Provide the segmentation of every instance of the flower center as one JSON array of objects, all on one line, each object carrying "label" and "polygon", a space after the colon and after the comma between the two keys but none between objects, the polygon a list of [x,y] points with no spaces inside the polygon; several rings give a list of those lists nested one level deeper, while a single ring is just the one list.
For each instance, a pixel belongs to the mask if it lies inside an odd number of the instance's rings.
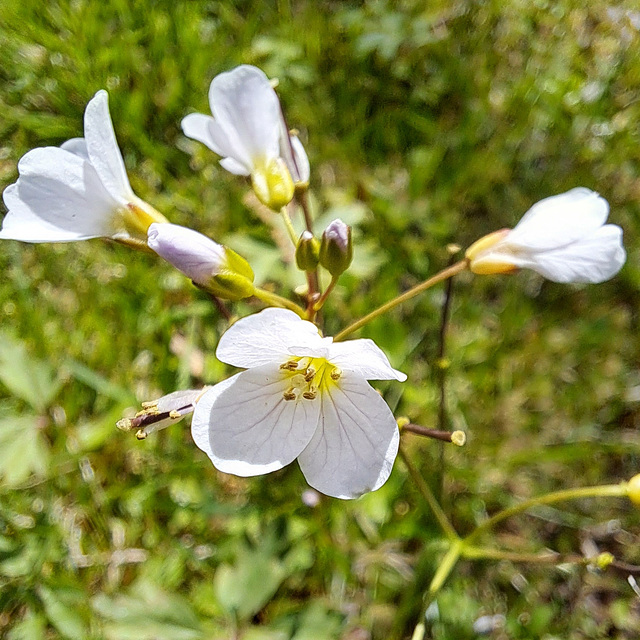
[{"label": "flower center", "polygon": [[324,358],[300,357],[294,356],[279,366],[288,380],[288,385],[282,397],[288,401],[300,399],[313,400],[320,394],[337,384],[342,374],[341,370]]}]

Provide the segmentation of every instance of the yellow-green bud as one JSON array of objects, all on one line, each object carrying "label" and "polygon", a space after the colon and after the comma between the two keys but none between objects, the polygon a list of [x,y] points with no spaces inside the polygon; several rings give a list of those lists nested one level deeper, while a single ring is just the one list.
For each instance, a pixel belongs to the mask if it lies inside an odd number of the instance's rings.
[{"label": "yellow-green bud", "polygon": [[271,158],[265,162],[257,164],[251,176],[252,187],[256,195],[261,202],[273,210],[278,211],[289,203],[292,199],[294,195],[294,183],[290,173],[284,161],[280,158]]},{"label": "yellow-green bud", "polygon": [[627,494],[629,498],[636,506],[640,506],[640,474],[637,474],[630,479],[627,486]]},{"label": "yellow-green bud", "polygon": [[318,267],[319,260],[320,242],[308,231],[304,231],[301,235],[296,248],[295,256],[297,265],[300,270],[310,272],[314,271]]},{"label": "yellow-green bud", "polygon": [[328,225],[323,234],[320,248],[319,259],[320,263],[332,276],[337,277],[343,273],[351,264],[353,257],[353,250],[351,232],[351,228],[339,219],[336,219]]}]

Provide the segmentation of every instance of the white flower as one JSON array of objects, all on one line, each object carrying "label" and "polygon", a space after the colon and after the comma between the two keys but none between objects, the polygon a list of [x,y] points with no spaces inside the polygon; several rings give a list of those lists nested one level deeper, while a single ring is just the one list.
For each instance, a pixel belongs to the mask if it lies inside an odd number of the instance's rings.
[{"label": "white flower", "polygon": [[608,202],[596,193],[586,188],[575,188],[563,194],[547,198],[535,204],[512,230],[507,229],[490,234],[480,239],[469,248],[466,253],[470,269],[477,274],[505,273],[521,268],[530,268],[550,280],[562,283],[598,283],[610,279],[620,270],[627,258],[622,243],[622,229],[615,225],[605,224],[609,210]]},{"label": "white flower", "polygon": [[248,65],[241,65],[214,78],[210,85],[209,100],[213,117],[196,113],[190,114],[183,119],[181,125],[185,135],[203,143],[223,158],[219,163],[226,169],[236,175],[250,176],[257,196],[268,206],[277,209],[288,203],[293,196],[294,185],[307,184],[309,179],[309,163],[301,143],[295,136],[290,136],[285,124],[278,98],[266,75],[258,68]]},{"label": "white flower", "polygon": [[165,218],[133,193],[116,140],[108,108],[108,94],[99,90],[86,107],[84,122],[85,138],[73,138],[59,147],[36,148],[22,157],[18,164],[19,180],[5,189],[3,198],[8,211],[3,221],[0,238],[20,240],[27,242],[64,242],[99,237],[109,237],[125,242],[139,243],[146,241],[147,228],[153,222],[164,222]]},{"label": "white flower", "polygon": [[341,498],[353,498],[380,487],[389,476],[398,450],[399,432],[393,414],[383,399],[368,383],[368,379],[407,379],[404,374],[392,368],[383,352],[369,339],[333,343],[333,338],[320,336],[316,327],[288,310],[270,308],[236,322],[220,339],[216,357],[229,364],[248,369],[208,389],[196,406],[192,423],[192,434],[195,442],[210,458],[218,470],[241,476],[261,475],[281,468],[297,458],[302,471],[311,486],[328,495]]},{"label": "white flower", "polygon": [[196,284],[222,298],[236,300],[253,295],[254,291],[253,280],[255,275],[246,260],[230,249],[191,229],[168,223],[158,224],[153,222],[148,229],[148,246],[160,256],[190,278]]}]

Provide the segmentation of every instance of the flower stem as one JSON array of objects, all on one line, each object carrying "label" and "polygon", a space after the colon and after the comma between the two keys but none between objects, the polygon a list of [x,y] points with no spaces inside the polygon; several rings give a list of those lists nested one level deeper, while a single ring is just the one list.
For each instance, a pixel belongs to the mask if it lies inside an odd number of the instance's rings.
[{"label": "flower stem", "polygon": [[435,517],[447,538],[453,541],[459,541],[460,539],[428,485],[413,463],[401,445],[399,450],[399,454],[406,466],[417,488],[431,509]]},{"label": "flower stem", "polygon": [[406,301],[412,298],[438,283],[452,277],[468,268],[468,261],[464,259],[444,269],[430,278],[410,289],[404,293],[389,301],[350,325],[334,336],[334,342],[341,340],[368,323]]},{"label": "flower stem", "polygon": [[298,236],[293,226],[289,215],[287,211],[286,207],[282,207],[280,211],[281,216],[284,222],[289,236],[294,246],[297,246],[298,242]]},{"label": "flower stem", "polygon": [[619,497],[627,495],[628,489],[628,482],[623,482],[613,485],[604,485],[589,487],[583,487],[558,491],[550,493],[530,499],[499,512],[481,524],[469,535],[464,540],[465,545],[469,544],[480,536],[481,534],[490,529],[500,522],[514,515],[520,514],[532,507],[540,505],[551,504],[557,502],[588,497]]},{"label": "flower stem", "polygon": [[331,281],[327,288],[320,298],[317,300],[313,306],[313,312],[317,312],[321,309],[338,281],[338,277],[333,276]]},{"label": "flower stem", "polygon": [[255,287],[253,295],[257,298],[271,305],[288,309],[294,312],[303,319],[306,319],[306,312],[298,305],[283,297],[258,287]]}]

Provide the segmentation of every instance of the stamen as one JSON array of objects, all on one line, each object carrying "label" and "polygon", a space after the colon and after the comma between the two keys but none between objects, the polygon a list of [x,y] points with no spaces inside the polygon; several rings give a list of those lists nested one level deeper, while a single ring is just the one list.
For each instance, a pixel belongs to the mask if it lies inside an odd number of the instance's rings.
[{"label": "stamen", "polygon": [[311,386],[310,386],[308,390],[302,394],[303,398],[307,399],[308,400],[314,400],[317,396],[318,391],[317,387]]},{"label": "stamen", "polygon": [[295,371],[298,367],[298,362],[295,360],[289,360],[282,364],[281,364],[279,368],[283,370]]},{"label": "stamen", "polygon": [[314,367],[310,366],[305,370],[304,377],[305,382],[311,382],[315,376],[316,374],[316,370]]},{"label": "stamen", "polygon": [[136,437],[138,440],[142,440],[146,439],[148,434],[147,433],[145,430],[146,429],[141,429],[136,432]]},{"label": "stamen", "polygon": [[156,400],[152,401],[146,401],[141,403],[143,410],[152,409],[157,410],[158,406],[158,402],[159,401]]},{"label": "stamen", "polygon": [[120,430],[124,431],[128,431],[132,430],[133,426],[132,420],[128,418],[124,418],[116,422],[116,427]]},{"label": "stamen", "polygon": [[331,379],[335,381],[339,380],[341,378],[342,374],[342,370],[338,367],[334,367],[330,374]]},{"label": "stamen", "polygon": [[291,387],[283,393],[283,399],[286,401],[291,401],[296,399],[296,395],[295,390],[293,387]]}]

